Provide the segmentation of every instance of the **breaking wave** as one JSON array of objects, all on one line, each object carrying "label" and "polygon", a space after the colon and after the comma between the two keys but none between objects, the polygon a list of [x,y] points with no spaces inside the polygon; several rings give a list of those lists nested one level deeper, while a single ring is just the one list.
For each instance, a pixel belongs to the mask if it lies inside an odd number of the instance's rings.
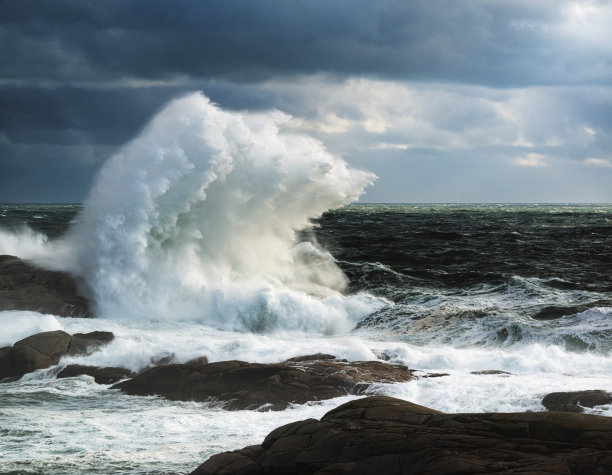
[{"label": "breaking wave", "polygon": [[311,241],[300,241],[297,234],[311,225],[311,220],[326,211],[355,201],[376,177],[371,173],[350,168],[344,161],[329,153],[320,142],[299,132],[297,122],[281,112],[243,113],[225,111],[212,104],[202,93],[194,93],[173,101],[158,113],[139,135],[103,166],[80,216],[67,238],[76,257],[73,271],[84,277],[92,289],[99,315],[108,318],[193,319],[224,329],[242,329],[258,332],[282,329],[332,333],[350,328],[356,320],[376,308],[374,299],[366,295],[347,297],[340,294],[347,281],[330,254]]}]

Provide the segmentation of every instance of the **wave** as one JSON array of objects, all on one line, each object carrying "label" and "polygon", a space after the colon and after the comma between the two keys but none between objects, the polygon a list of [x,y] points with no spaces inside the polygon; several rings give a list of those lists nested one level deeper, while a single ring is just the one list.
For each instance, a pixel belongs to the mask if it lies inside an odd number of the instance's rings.
[{"label": "wave", "polygon": [[314,242],[298,242],[298,231],[311,227],[311,220],[326,211],[355,201],[376,177],[371,173],[350,168],[344,161],[330,154],[320,142],[298,131],[298,124],[290,117],[277,111],[257,113],[229,112],[216,107],[200,92],[172,101],[152,119],[139,136],[108,160],[99,173],[82,212],[66,239],[76,258],[66,267],[84,277],[91,287],[99,316],[111,318],[192,319],[221,328],[261,332],[281,328],[331,333],[346,329],[376,306],[375,299],[366,296],[344,297],[341,293],[347,281],[331,255]]}]

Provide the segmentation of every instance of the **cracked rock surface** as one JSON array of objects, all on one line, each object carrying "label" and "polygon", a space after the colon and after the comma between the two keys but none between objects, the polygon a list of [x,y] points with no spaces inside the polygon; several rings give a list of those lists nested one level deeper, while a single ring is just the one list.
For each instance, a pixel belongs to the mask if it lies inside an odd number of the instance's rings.
[{"label": "cracked rock surface", "polygon": [[66,317],[91,317],[88,300],[80,294],[76,277],[68,273],[48,270],[41,268],[27,261],[14,256],[6,255],[0,255],[0,311],[13,310],[26,310]]},{"label": "cracked rock surface", "polygon": [[527,474],[612,474],[612,419],[591,415],[558,412],[524,413],[446,414],[402,400],[381,396],[375,396],[349,402],[329,412],[320,420],[310,419],[296,422],[277,428],[266,437],[262,444],[213,456],[194,471],[191,475],[258,475],[271,474],[304,475],[359,474],[363,475],[398,474],[516,473]]},{"label": "cracked rock surface", "polygon": [[317,354],[294,358],[280,363],[270,364],[249,363],[241,361],[225,361],[207,364],[193,364],[192,362],[155,367],[140,374],[132,379],[118,384],[112,387],[132,395],[159,395],[172,400],[197,401],[221,401],[225,409],[232,410],[246,409],[283,410],[293,403],[302,404],[310,401],[323,400],[348,394],[360,394],[372,383],[391,383],[415,379],[413,372],[404,366],[375,361],[349,362],[337,359],[333,355]]}]

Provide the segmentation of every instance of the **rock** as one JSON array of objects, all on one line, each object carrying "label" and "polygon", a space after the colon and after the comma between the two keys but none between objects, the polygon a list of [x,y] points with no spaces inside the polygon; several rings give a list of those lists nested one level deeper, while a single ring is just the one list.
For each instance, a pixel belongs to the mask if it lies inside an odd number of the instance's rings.
[{"label": "rock", "polygon": [[602,390],[584,390],[586,391],[568,392],[557,392],[548,394],[543,398],[542,403],[549,411],[580,412],[584,411],[583,407],[587,407],[592,408],[596,406],[612,404],[612,393]]},{"label": "rock", "polygon": [[320,421],[309,419],[288,424],[272,431],[260,445],[215,455],[198,467],[191,475],[216,475],[238,473],[242,475],[293,474],[305,475],[358,474],[363,475],[489,473],[554,474],[604,474],[612,472],[612,419],[593,415],[558,413],[464,414],[446,414],[402,400],[381,396],[375,396],[349,402],[327,413]]},{"label": "rock", "polygon": [[283,410],[293,403],[298,404],[362,392],[372,383],[390,383],[414,379],[413,373],[404,366],[388,364],[379,361],[351,362],[336,359],[330,355],[313,355],[291,359],[278,364],[262,364],[233,361],[216,362],[198,366],[193,364],[172,364],[147,370],[131,380],[120,383],[112,387],[133,395],[159,395],[172,400],[197,401],[222,401],[226,409],[233,410],[244,409]]},{"label": "rock", "polygon": [[113,334],[109,332],[94,332],[87,334],[76,334],[72,336],[61,330],[38,333],[25,338],[17,342],[11,347],[2,348],[0,352],[0,380],[7,378],[15,379],[35,370],[47,368],[57,364],[62,356],[71,355],[88,354],[114,338]]},{"label": "rock", "polygon": [[473,371],[469,374],[478,375],[511,375],[512,373],[500,370],[482,370],[480,371]]},{"label": "rock", "polygon": [[595,305],[578,305],[576,306],[551,306],[545,307],[533,315],[532,318],[536,320],[551,320],[561,318],[565,316],[570,315],[577,314],[585,311]]},{"label": "rock", "polygon": [[421,378],[435,378],[448,376],[451,374],[447,373],[426,373],[428,374],[418,376]]},{"label": "rock", "polygon": [[79,333],[72,335],[69,350],[69,355],[73,356],[80,355],[86,355],[90,354],[98,349],[102,346],[109,343],[115,338],[113,332],[97,331],[86,333],[87,334]]},{"label": "rock", "polygon": [[128,369],[119,367],[100,367],[81,365],[67,365],[57,376],[57,378],[75,377],[81,375],[88,375],[93,377],[96,383],[101,384],[111,384],[129,378],[136,376],[136,373]]},{"label": "rock", "polygon": [[58,330],[56,331],[43,332],[25,338],[15,343],[10,351],[4,357],[10,360],[9,368],[10,373],[5,376],[18,376],[57,364],[61,356],[67,353],[70,345],[70,335],[64,331]]},{"label": "rock", "polygon": [[91,317],[88,301],[79,293],[77,279],[68,273],[43,269],[36,266],[15,256],[0,255],[0,311],[13,310],[27,310],[67,317]]},{"label": "rock", "polygon": [[195,370],[199,370],[203,368],[204,366],[208,365],[208,358],[205,356],[201,356],[188,361],[184,364],[189,367]]}]

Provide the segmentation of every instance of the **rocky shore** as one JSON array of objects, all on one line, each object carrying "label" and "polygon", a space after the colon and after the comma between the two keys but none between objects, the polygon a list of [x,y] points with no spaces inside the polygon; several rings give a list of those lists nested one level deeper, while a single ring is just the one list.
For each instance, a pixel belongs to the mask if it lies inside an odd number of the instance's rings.
[{"label": "rocky shore", "polygon": [[11,310],[27,310],[67,317],[92,317],[90,306],[82,291],[83,284],[76,278],[69,273],[49,270],[41,268],[28,261],[9,255],[0,255],[0,311]]},{"label": "rocky shore", "polygon": [[[612,474],[612,418],[581,414],[585,407],[612,405],[612,394],[604,389],[573,392],[554,392],[545,396],[541,403],[549,412],[466,414],[446,414],[402,400],[381,396],[372,396],[352,401],[329,412],[322,418],[294,422],[272,431],[261,444],[213,456],[194,471],[194,475],[334,474],[501,473],[545,474]],[[91,375],[98,384],[114,385],[109,389],[139,396],[157,395],[172,400],[213,402],[228,410],[283,410],[292,405],[351,395],[371,394],[373,384],[407,382],[417,378],[416,370],[382,361],[347,361],[328,354],[307,355],[272,364],[231,361],[209,362],[205,355],[186,362],[158,361],[138,373],[125,368],[76,365],[62,366],[61,357],[90,354],[113,342],[115,334],[103,331],[70,334],[60,330],[32,335],[0,350],[0,382],[14,381],[33,371],[58,365],[57,378]],[[89,303],[78,291],[79,285],[69,274],[44,270],[12,256],[0,256],[0,310],[31,310],[68,317],[91,316]],[[472,374],[508,376],[505,371],[487,370]],[[420,373],[422,378],[445,377],[445,373]]]},{"label": "rocky shore", "polygon": [[261,444],[213,456],[197,468],[191,475],[253,475],[282,474],[290,475],[325,474],[386,475],[479,473],[564,474],[612,474],[612,418],[560,412],[492,414],[446,414],[402,400],[381,396],[373,396],[349,402],[327,413],[321,420],[309,419],[288,424],[271,432]]},{"label": "rocky shore", "polygon": [[373,383],[391,383],[409,381],[415,378],[413,372],[404,366],[375,361],[350,362],[338,359],[332,355],[317,354],[295,358],[277,364],[262,364],[237,361],[225,361],[208,364],[203,358],[182,364],[173,364],[152,368],[129,380],[120,383],[112,387],[133,395],[160,395],[172,400],[215,401],[222,402],[225,409],[232,410],[248,409],[255,410],[284,410],[292,404],[301,404],[311,401],[323,400],[350,394],[360,394]]}]

